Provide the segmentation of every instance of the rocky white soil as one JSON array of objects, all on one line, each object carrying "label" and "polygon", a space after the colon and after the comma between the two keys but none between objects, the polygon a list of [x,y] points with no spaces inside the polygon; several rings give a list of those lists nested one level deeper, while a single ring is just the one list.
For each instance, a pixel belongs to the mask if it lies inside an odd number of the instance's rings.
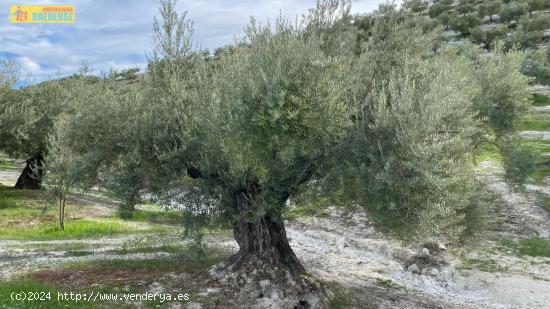
[{"label": "rocky white soil", "polygon": [[15,184],[20,173],[20,171],[14,170],[0,170],[0,184],[8,186],[16,185]]},{"label": "rocky white soil", "polygon": [[[431,268],[422,274],[414,273],[406,269],[406,262],[420,253],[421,247],[408,247],[377,232],[361,209],[347,210],[332,208],[327,211],[332,215],[327,218],[300,218],[287,224],[287,233],[293,248],[309,272],[329,286],[335,284],[350,290],[359,303],[357,307],[374,306],[381,308],[550,308],[550,259],[521,256],[501,250],[494,250],[501,239],[518,239],[535,237],[550,238],[550,215],[537,204],[537,194],[543,194],[550,197],[550,187],[529,185],[525,192],[515,192],[509,189],[501,179],[499,166],[493,162],[482,162],[479,176],[500,199],[501,204],[493,215],[501,220],[479,246],[471,248],[459,248],[440,253],[438,257],[448,263],[438,268]],[[161,240],[153,234],[146,234],[93,239],[42,241],[0,241],[0,280],[7,280],[15,276],[68,262],[108,259],[147,259],[169,255],[163,252],[122,254],[111,252],[131,244],[145,242],[157,245],[183,243],[180,233],[171,235],[163,235]],[[226,251],[236,252],[237,244],[228,236],[208,237],[205,242]],[[496,270],[484,271],[466,264],[466,259],[475,259],[495,264]],[[90,206],[105,212],[109,211],[109,207],[96,202]],[[89,252],[83,256],[71,256],[71,250]],[[0,178],[13,175],[3,173]]]},{"label": "rocky white soil", "polygon": [[538,113],[550,113],[550,105],[546,105],[548,106],[543,106],[533,107],[532,106],[531,111]]},{"label": "rocky white soil", "polygon": [[531,139],[542,139],[546,140],[550,139],[550,131],[522,131],[521,130],[520,135],[522,138]]}]

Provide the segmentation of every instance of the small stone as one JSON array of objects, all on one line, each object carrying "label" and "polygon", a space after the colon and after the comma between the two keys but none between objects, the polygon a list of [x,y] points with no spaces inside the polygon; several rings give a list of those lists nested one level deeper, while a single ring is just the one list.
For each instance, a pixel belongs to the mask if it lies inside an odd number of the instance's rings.
[{"label": "small stone", "polygon": [[441,251],[446,251],[447,249],[445,245],[441,243],[438,243],[438,249]]},{"label": "small stone", "polygon": [[421,272],[420,271],[419,267],[415,264],[411,264],[407,269],[409,272],[417,274]]},{"label": "small stone", "polygon": [[433,267],[426,267],[422,269],[421,273],[422,275],[431,276],[437,276],[439,274],[439,270]]},{"label": "small stone", "polygon": [[427,248],[422,248],[421,252],[423,257],[424,255],[425,257],[430,256],[430,252],[429,251]]},{"label": "small stone", "polygon": [[219,292],[219,288],[207,288],[206,293],[211,294],[217,293]]},{"label": "small stone", "polygon": [[347,238],[343,237],[341,238],[336,241],[336,245],[339,252],[342,253],[345,246],[346,239]]},{"label": "small stone", "polygon": [[203,309],[202,304],[195,302],[188,302],[186,308],[193,309]]},{"label": "small stone", "polygon": [[424,275],[430,275],[431,273],[432,267],[426,267],[422,269],[421,274]]},{"label": "small stone", "polygon": [[262,280],[261,282],[260,280],[260,285],[261,289],[262,297],[269,298],[271,298],[273,295],[273,287],[270,281],[268,280]]}]

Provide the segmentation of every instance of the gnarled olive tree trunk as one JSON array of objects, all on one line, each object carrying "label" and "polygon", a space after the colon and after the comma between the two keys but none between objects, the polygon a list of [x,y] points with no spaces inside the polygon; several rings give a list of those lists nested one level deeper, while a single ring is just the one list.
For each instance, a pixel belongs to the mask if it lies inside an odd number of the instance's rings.
[{"label": "gnarled olive tree trunk", "polygon": [[240,248],[238,253],[228,259],[230,268],[239,269],[251,260],[258,260],[274,268],[289,271],[292,276],[305,274],[305,270],[299,260],[294,253],[288,241],[284,224],[281,219],[268,215],[253,219],[248,215],[257,211],[257,206],[255,203],[255,190],[249,190],[245,191],[240,191],[233,194],[233,201],[237,216],[233,223],[233,228],[234,236]]},{"label": "gnarled olive tree trunk", "polygon": [[42,180],[44,171],[43,172],[43,168],[44,158],[42,153],[37,153],[32,157],[26,160],[26,165],[23,171],[19,177],[14,188],[19,189],[26,189],[37,190],[41,189]]}]

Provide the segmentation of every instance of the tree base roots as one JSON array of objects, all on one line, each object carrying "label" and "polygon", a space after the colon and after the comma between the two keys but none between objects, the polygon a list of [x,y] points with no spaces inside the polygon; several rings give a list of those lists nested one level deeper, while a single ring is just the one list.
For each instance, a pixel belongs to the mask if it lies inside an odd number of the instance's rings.
[{"label": "tree base roots", "polygon": [[292,275],[291,272],[285,269],[275,267],[257,258],[247,258],[245,259],[239,259],[238,265],[230,259],[212,267],[209,272],[212,277],[218,281],[225,289],[235,291],[237,289],[238,297],[251,300],[250,308],[292,308],[296,309],[315,308],[328,308],[328,304],[330,297],[325,289],[317,280],[306,274],[296,274]]}]

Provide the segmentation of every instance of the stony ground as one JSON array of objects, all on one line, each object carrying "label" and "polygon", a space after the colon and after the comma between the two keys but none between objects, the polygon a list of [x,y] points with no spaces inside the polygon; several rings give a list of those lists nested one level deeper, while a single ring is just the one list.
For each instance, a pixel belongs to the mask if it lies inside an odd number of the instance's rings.
[{"label": "stony ground", "polygon": [[[499,240],[535,237],[550,238],[550,215],[536,204],[536,196],[542,192],[548,193],[548,187],[530,186],[524,194],[510,191],[500,179],[498,173],[480,173],[492,189],[501,196],[503,202],[498,215],[503,218],[502,222],[481,245],[471,248],[451,248],[446,252],[430,252],[449,264],[427,273],[419,274],[406,269],[407,261],[419,254],[419,248],[409,248],[378,233],[372,226],[363,211],[328,209],[331,216],[322,218],[303,217],[288,223],[288,234],[293,248],[310,273],[331,288],[341,292],[344,303],[351,307],[366,308],[546,308],[550,301],[550,259],[521,256],[498,249]],[[174,233],[129,235],[95,239],[83,239],[39,241],[0,240],[0,279],[6,280],[27,274],[54,282],[60,278],[78,283],[76,279],[55,271],[57,267],[68,263],[118,259],[129,260],[143,260],[172,256],[172,252],[162,252],[162,245],[184,244],[180,233]],[[168,289],[171,281],[182,281],[180,273],[170,271],[156,274],[147,280],[147,274],[140,274],[145,289]],[[237,250],[236,244],[229,234],[209,235],[205,242],[227,253]],[[84,203],[79,207],[88,208],[87,212],[107,215],[113,209],[99,203]],[[137,244],[148,244],[160,248],[154,252],[121,252],[117,249],[133,247]],[[220,287],[201,284],[197,294],[217,293]],[[92,284],[100,285],[101,280],[82,279],[96,274],[81,270],[80,279]],[[122,273],[118,275],[131,285],[133,279]],[[481,265],[471,264],[471,260],[481,260]],[[201,302],[190,302],[195,307],[200,306]],[[492,166],[489,170],[498,171],[498,167]],[[496,163],[483,162],[486,167]],[[48,270],[48,276],[39,271]],[[117,280],[108,276],[104,280]],[[489,264],[491,269],[481,266]]]},{"label": "stony ground", "polygon": [[[446,244],[446,250],[406,246],[379,233],[361,209],[347,210],[328,208],[325,216],[303,216],[286,223],[291,245],[309,273],[322,282],[335,295],[334,308],[550,308],[550,258],[518,254],[516,241],[534,239],[550,239],[550,214],[543,206],[544,201],[550,200],[550,179],[547,177],[519,192],[510,190],[502,181],[502,169],[496,161],[479,162],[479,177],[498,198],[498,205],[491,212],[492,225],[475,245],[463,246]],[[205,239],[208,248],[218,256],[207,263],[187,263],[174,248],[189,245],[183,240],[181,227],[169,226],[160,232],[146,232],[91,238],[41,241],[31,240],[0,240],[0,283],[23,278],[71,289],[108,288],[154,292],[173,291],[191,291],[191,301],[168,307],[211,308],[252,307],[273,306],[276,302],[249,298],[244,299],[223,287],[209,276],[208,269],[238,249],[229,231],[209,234]],[[80,216],[99,220],[114,216],[114,205],[92,196],[72,197],[71,204]],[[0,185],[11,186],[16,182],[19,169],[0,170]],[[521,132],[525,138],[549,139],[547,131]],[[154,223],[146,222],[134,222],[135,228],[146,230]],[[547,106],[532,109],[539,113],[547,113]],[[121,261],[137,263],[137,267],[129,267]],[[434,264],[415,262],[425,260],[439,262]],[[153,268],[148,261],[160,261]]]}]

